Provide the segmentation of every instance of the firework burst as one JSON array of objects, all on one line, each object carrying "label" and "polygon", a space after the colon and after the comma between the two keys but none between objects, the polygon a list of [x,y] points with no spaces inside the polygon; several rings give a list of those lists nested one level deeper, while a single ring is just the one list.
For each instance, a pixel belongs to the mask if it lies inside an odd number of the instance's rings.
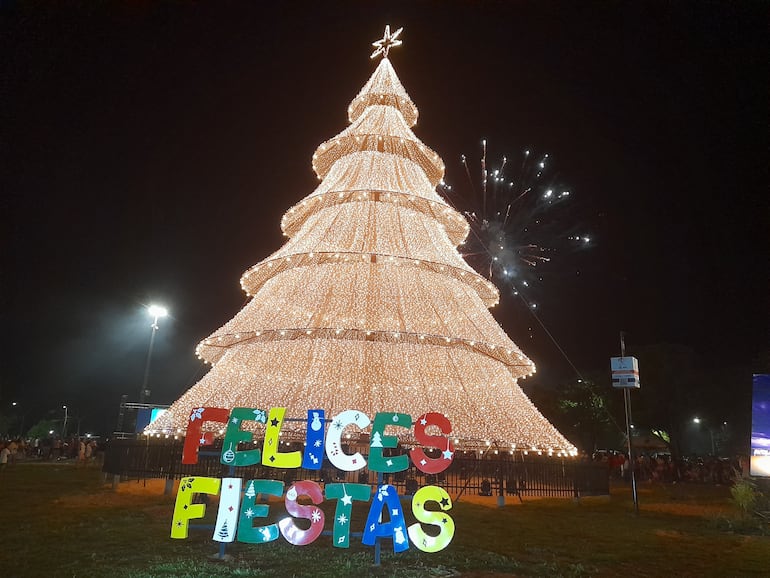
[{"label": "firework burst", "polygon": [[[472,266],[484,273],[501,288],[519,297],[533,310],[538,305],[528,297],[536,293],[536,285],[544,281],[544,277],[557,270],[549,264],[553,259],[591,246],[591,236],[578,231],[578,226],[570,218],[571,192],[550,169],[550,154],[538,154],[525,149],[517,159],[502,158],[496,167],[489,168],[487,158],[487,145],[484,139],[479,169],[470,166],[465,156],[461,156],[461,163],[467,177],[470,194],[457,196],[450,185],[441,182],[444,193],[466,217],[471,225],[471,232],[464,248],[463,255]],[[467,204],[470,197],[474,210],[463,211],[458,205]],[[480,179],[474,179],[473,173],[477,170]]]}]

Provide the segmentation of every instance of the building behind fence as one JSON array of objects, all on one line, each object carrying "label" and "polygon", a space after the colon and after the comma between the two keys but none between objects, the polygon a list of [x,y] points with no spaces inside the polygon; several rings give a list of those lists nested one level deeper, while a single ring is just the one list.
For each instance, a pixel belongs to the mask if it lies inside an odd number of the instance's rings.
[{"label": "building behind fence", "polygon": [[[438,474],[425,474],[413,466],[404,471],[385,475],[383,481],[397,487],[400,493],[411,495],[422,485],[439,485],[458,498],[464,495],[499,496],[583,497],[609,494],[609,471],[606,463],[587,462],[572,458],[565,459],[519,453],[512,454],[489,451],[483,454],[457,451],[449,468]],[[231,468],[220,463],[219,454],[221,447],[203,447],[198,463],[190,465],[181,463],[183,442],[177,440],[147,438],[143,440],[129,439],[114,439],[109,442],[102,471],[122,479],[144,479],[157,478],[172,480],[187,476],[227,477]],[[320,470],[266,468],[261,465],[236,468],[237,475],[245,479],[277,479],[289,484],[296,480],[312,480],[321,484],[337,482],[377,484],[377,473],[368,471],[346,472],[328,465]]]}]

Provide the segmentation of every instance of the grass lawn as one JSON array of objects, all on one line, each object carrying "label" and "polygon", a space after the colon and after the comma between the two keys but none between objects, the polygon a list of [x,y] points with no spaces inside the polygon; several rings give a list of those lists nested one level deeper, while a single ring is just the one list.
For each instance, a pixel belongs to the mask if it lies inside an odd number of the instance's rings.
[{"label": "grass lawn", "polygon": [[[770,576],[770,537],[755,526],[753,536],[734,532],[742,526],[736,508],[730,504],[728,488],[690,485],[642,486],[639,493],[640,515],[635,517],[630,491],[624,487],[613,488],[611,498],[585,498],[581,501],[525,498],[523,505],[509,498],[506,507],[497,508],[495,498],[463,497],[449,512],[456,524],[456,535],[447,549],[434,554],[422,553],[412,546],[406,553],[394,554],[390,541],[384,541],[381,567],[373,567],[373,548],[361,545],[360,538],[352,538],[350,550],[332,548],[330,536],[322,536],[311,545],[295,548],[282,539],[265,545],[235,543],[227,547],[228,558],[223,561],[211,558],[219,550],[209,531],[191,531],[188,540],[172,540],[169,535],[175,495],[164,497],[162,481],[124,482],[114,491],[97,469],[79,469],[70,464],[19,463],[0,473],[2,540],[0,547],[0,577],[73,576],[93,577],[218,576],[330,577],[389,576],[404,577],[601,576]],[[369,506],[356,502],[351,528],[361,532]],[[267,523],[285,514],[282,502],[274,502]],[[330,529],[334,503],[325,501],[326,529]],[[409,504],[403,504],[408,523],[414,522]],[[217,507],[211,503],[207,518],[213,522]]]}]

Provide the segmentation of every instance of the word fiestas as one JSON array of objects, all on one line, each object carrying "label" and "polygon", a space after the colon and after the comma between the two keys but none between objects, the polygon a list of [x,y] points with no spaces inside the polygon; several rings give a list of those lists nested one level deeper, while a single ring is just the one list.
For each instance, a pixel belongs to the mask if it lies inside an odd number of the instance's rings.
[{"label": "word fiestas", "polygon": [[[409,540],[419,549],[426,552],[437,552],[447,547],[454,534],[454,522],[446,512],[452,508],[451,498],[444,489],[436,486],[426,486],[419,489],[412,498],[412,512],[417,521],[407,527],[399,497],[394,487],[387,484],[378,487],[374,499],[369,485],[353,483],[331,483],[326,485],[323,491],[317,483],[307,480],[294,482],[286,492],[284,499],[285,509],[289,515],[271,524],[254,526],[254,521],[268,516],[270,505],[257,502],[259,496],[283,496],[284,482],[276,480],[253,479],[247,482],[245,492],[241,500],[242,478],[185,477],[181,481],[177,495],[171,533],[172,538],[187,539],[190,519],[201,518],[205,515],[205,504],[192,504],[193,495],[198,493],[215,494],[221,493],[212,539],[219,542],[241,542],[259,544],[276,540],[280,534],[290,543],[296,545],[310,544],[322,534],[325,521],[324,511],[317,506],[325,499],[336,499],[333,527],[333,547],[348,548],[350,540],[350,521],[354,501],[372,501],[362,535],[362,544],[373,546],[378,538],[392,538],[394,553],[409,549]],[[429,535],[422,527],[421,523],[436,527]],[[306,496],[312,504],[298,503],[299,496]],[[305,519],[306,530],[296,524],[295,519]],[[435,503],[439,509],[426,509],[426,503]]]},{"label": "word fiestas", "polygon": [[[444,434],[451,433],[451,423],[444,415],[434,412],[424,413],[413,422],[411,415],[392,412],[378,412],[372,423],[365,413],[355,410],[343,411],[332,418],[326,433],[324,409],[307,410],[305,451],[279,452],[279,436],[284,421],[285,407],[272,407],[267,414],[263,409],[247,408],[226,409],[201,407],[191,410],[183,451],[182,464],[197,464],[199,447],[213,444],[213,433],[203,431],[203,422],[218,422],[227,425],[220,458],[222,464],[238,467],[255,465],[261,463],[265,466],[284,469],[299,468],[321,470],[324,454],[334,467],[346,471],[356,471],[368,466],[369,471],[388,473],[408,470],[410,457],[416,469],[428,474],[435,474],[446,470],[453,461],[454,447],[449,437],[426,435],[426,427],[435,426]],[[414,425],[413,437],[420,446],[441,450],[441,457],[429,458],[422,447],[414,447],[407,454],[396,456],[385,456],[382,449],[398,447],[398,437],[384,434],[387,426],[410,428]],[[349,454],[342,451],[342,431],[349,425],[364,429],[372,424],[368,463],[361,453]],[[262,449],[239,449],[239,442],[253,442],[253,433],[240,429],[244,422],[251,421],[266,425]]]},{"label": "word fiestas", "polygon": [[[321,470],[325,458],[337,469],[354,472],[367,467],[371,471],[389,473],[408,470],[410,458],[416,468],[427,474],[437,474],[448,468],[454,458],[454,447],[449,437],[428,435],[426,429],[432,426],[447,436],[452,431],[451,423],[444,415],[434,412],[424,413],[413,422],[411,415],[392,412],[378,412],[373,421],[361,411],[347,410],[332,417],[327,431],[324,409],[308,409],[304,451],[279,452],[279,439],[286,408],[276,406],[267,412],[256,408],[219,408],[201,407],[191,410],[182,456],[182,464],[197,464],[199,447],[213,444],[213,433],[203,431],[204,422],[216,422],[227,425],[219,462],[235,468],[259,464],[280,469],[299,468]],[[352,501],[370,501],[372,490],[368,484],[342,483],[327,483],[323,491],[315,482],[307,480],[294,482],[285,493],[284,504],[289,515],[272,524],[255,526],[254,521],[268,516],[269,506],[256,501],[258,496],[283,496],[284,485],[282,481],[255,479],[248,481],[242,498],[242,478],[185,477],[181,480],[175,505],[171,538],[187,538],[190,519],[204,517],[205,504],[192,504],[193,494],[221,494],[213,539],[220,542],[264,543],[275,540],[281,535],[293,545],[306,545],[316,540],[323,530],[325,518],[323,510],[317,507],[325,499],[337,499],[333,528],[333,547],[349,548]],[[377,488],[362,535],[362,544],[373,546],[378,538],[392,538],[395,553],[409,549],[409,540],[424,552],[438,552],[449,544],[454,534],[454,522],[446,513],[452,506],[448,493],[441,487],[429,485],[417,490],[412,499],[412,512],[417,522],[407,527],[396,487],[384,483]],[[343,451],[342,436],[346,427],[367,428],[371,424],[368,461],[361,453],[348,454]],[[413,439],[423,446],[412,448],[406,455],[385,456],[382,449],[398,447],[398,437],[384,433],[387,426],[414,428]],[[240,427],[250,421],[265,425],[262,449],[240,449],[238,444],[254,442],[253,433]],[[439,449],[440,457],[430,458],[422,447]],[[303,530],[295,524],[295,517],[309,521],[309,528]],[[426,533],[420,523],[438,526],[438,532]],[[307,496],[313,505],[299,504],[298,496]],[[436,503],[438,508],[425,509],[426,503]]]}]

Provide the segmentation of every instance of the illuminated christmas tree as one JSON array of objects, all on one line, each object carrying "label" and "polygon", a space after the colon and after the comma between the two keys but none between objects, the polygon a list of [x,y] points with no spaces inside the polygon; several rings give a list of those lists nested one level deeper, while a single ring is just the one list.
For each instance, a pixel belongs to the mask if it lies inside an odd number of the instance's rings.
[{"label": "illuminated christmas tree", "polygon": [[[431,410],[447,415],[460,447],[487,446],[572,454],[576,449],[538,412],[516,382],[535,371],[534,365],[508,337],[488,311],[500,298],[495,286],[468,266],[456,249],[469,233],[468,222],[434,190],[444,174],[443,161],[411,132],[419,114],[388,60],[388,50],[401,43],[388,27],[373,56],[383,55],[378,67],[348,108],[350,126],[319,146],[312,159],[313,167],[321,182],[316,189],[285,214],[280,225],[289,241],[279,250],[243,273],[240,284],[251,300],[235,317],[197,346],[197,354],[213,368],[148,429],[148,433],[182,433],[193,407],[287,407],[286,417],[304,418],[309,408],[325,409],[328,416],[352,408],[373,417],[379,411],[403,412],[415,417]],[[283,439],[303,439],[304,422],[285,422]]]}]

